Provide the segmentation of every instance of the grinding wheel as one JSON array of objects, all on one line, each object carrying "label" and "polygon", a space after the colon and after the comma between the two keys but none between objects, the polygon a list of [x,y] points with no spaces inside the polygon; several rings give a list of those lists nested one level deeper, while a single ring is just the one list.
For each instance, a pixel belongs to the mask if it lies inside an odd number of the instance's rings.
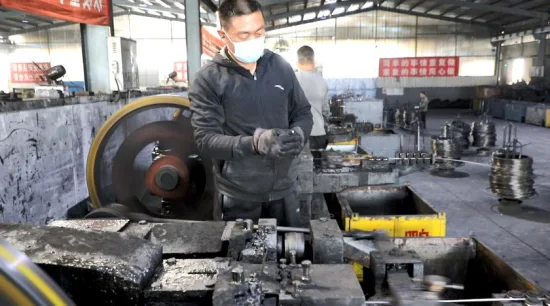
[{"label": "grinding wheel", "polygon": [[[213,181],[211,171],[211,161],[201,158],[194,140],[190,117],[191,113],[189,99],[178,96],[153,96],[143,98],[126,105],[116,112],[103,124],[92,143],[87,163],[87,184],[93,208],[98,209],[114,202],[124,205],[131,212],[149,215],[159,218],[169,218],[199,220],[212,220],[213,200]],[[171,209],[164,209],[168,203]]]}]

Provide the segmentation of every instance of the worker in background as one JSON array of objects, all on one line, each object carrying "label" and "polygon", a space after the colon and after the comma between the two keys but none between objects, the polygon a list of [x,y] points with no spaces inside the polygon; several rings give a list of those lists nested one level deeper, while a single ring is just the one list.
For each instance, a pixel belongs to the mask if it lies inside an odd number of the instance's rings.
[{"label": "worker in background", "polygon": [[216,188],[220,194],[215,209],[221,209],[221,213],[215,210],[215,217],[221,215],[224,220],[249,219],[256,221],[261,217],[277,218],[280,225],[298,226],[300,212],[299,199],[300,193],[297,183],[297,174],[292,168],[298,162],[295,158],[302,150],[311,132],[313,122],[309,103],[297,80],[292,67],[280,56],[264,48],[266,32],[264,18],[260,4],[254,0],[225,0],[220,6],[218,12],[221,28],[218,32],[225,46],[215,57],[196,74],[189,90],[195,139],[199,150],[213,159]]},{"label": "worker in background", "polygon": [[423,128],[426,128],[426,114],[428,110],[429,100],[425,92],[421,92],[420,95],[419,113],[419,117],[420,121],[422,124]]},{"label": "worker in background", "polygon": [[313,118],[313,127],[309,141],[310,149],[315,150],[326,149],[328,142],[325,129],[325,118],[328,120],[330,113],[328,98],[328,87],[327,83],[322,76],[316,69],[315,65],[314,50],[308,46],[303,46],[298,49],[297,54],[298,59],[296,76],[307,98],[311,105],[311,111]]}]

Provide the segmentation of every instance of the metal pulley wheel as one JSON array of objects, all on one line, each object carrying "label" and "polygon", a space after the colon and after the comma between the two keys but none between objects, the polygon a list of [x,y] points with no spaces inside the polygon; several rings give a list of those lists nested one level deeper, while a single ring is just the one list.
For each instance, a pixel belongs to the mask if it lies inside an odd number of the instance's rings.
[{"label": "metal pulley wheel", "polygon": [[0,305],[11,306],[32,306],[36,305],[53,306],[70,306],[75,305],[66,295],[56,283],[37,266],[24,254],[18,251],[5,241],[0,239]]},{"label": "metal pulley wheel", "polygon": [[190,120],[190,103],[187,98],[179,96],[150,96],[127,104],[108,118],[98,132],[91,146],[87,162],[87,184],[93,208],[100,210],[93,213],[102,215],[102,208],[107,215],[115,215],[106,206],[112,203],[123,206],[127,209],[116,209],[117,214],[126,211],[164,218],[203,220],[211,219],[213,206],[211,164],[207,159],[201,159],[193,137],[193,131]]}]

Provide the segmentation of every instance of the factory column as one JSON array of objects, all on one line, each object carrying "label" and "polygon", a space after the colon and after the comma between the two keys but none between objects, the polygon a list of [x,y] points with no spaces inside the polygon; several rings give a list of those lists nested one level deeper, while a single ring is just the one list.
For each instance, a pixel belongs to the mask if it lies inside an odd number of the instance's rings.
[{"label": "factory column", "polygon": [[185,11],[186,33],[187,57],[187,70],[189,83],[191,83],[196,72],[200,69],[201,63],[201,55],[202,51],[201,36],[200,11],[200,1],[196,0],[185,0]]},{"label": "factory column", "polygon": [[[537,77],[541,80],[544,78],[545,74],[544,68],[545,70],[546,43],[547,39],[546,38],[546,33],[542,33],[534,36],[539,42],[538,54],[536,60],[535,66],[535,70],[530,77]],[[543,28],[548,25],[548,14],[541,21],[541,27]]]},{"label": "factory column", "polygon": [[108,42],[107,38],[110,36],[111,32],[110,28],[105,26],[98,26],[81,24],[81,36],[85,78],[86,90],[97,93],[110,93],[110,73],[109,75],[110,66],[108,60]]}]

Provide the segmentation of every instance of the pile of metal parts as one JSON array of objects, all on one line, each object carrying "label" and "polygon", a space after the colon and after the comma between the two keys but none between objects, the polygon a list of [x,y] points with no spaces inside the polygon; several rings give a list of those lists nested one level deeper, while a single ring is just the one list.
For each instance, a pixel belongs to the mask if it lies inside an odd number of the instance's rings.
[{"label": "pile of metal parts", "polygon": [[[206,222],[182,221],[167,223],[131,222],[126,219],[60,220],[46,226],[0,224],[0,235],[18,250],[26,252],[32,261],[48,273],[77,305],[215,305],[255,306],[266,305],[315,305],[330,306],[399,305],[437,305],[441,303],[476,302],[461,293],[471,262],[484,254],[485,247],[478,250],[480,243],[470,238],[407,238],[391,239],[383,232],[342,232],[335,220],[325,218],[311,221],[308,228],[293,228],[277,227],[275,219],[260,219],[257,226],[249,220],[225,222]],[[533,286],[517,281],[520,277],[513,269],[507,268],[508,274],[502,275],[502,271],[487,271],[486,282],[494,277],[513,289],[524,290]],[[371,277],[366,278],[360,283],[352,267],[346,260],[362,265]],[[490,253],[487,257],[498,261],[497,267],[507,267],[499,258]],[[492,301],[513,301],[507,297],[495,297]],[[10,274],[15,273],[7,269],[1,271]],[[491,297],[491,292],[485,292],[483,296]],[[437,271],[444,271],[442,275],[432,274]],[[455,300],[449,297],[467,298],[462,300]]]},{"label": "pile of metal parts", "polygon": [[467,150],[470,146],[470,140],[471,126],[465,122],[459,119],[458,119],[451,121],[452,133],[452,137],[457,141],[459,145],[462,150]]},{"label": "pile of metal parts", "polygon": [[521,200],[529,198],[536,194],[534,187],[533,159],[527,155],[523,155],[522,150],[523,145],[517,140],[517,127],[510,123],[504,130],[503,147],[497,151],[493,153],[491,169],[489,177],[490,179],[490,187],[493,194],[501,199],[510,200]]},{"label": "pile of metal parts", "polygon": [[472,126],[472,131],[473,141],[472,146],[479,148],[477,152],[481,153],[485,151],[490,151],[490,149],[496,146],[496,139],[497,139],[495,123],[491,120],[487,114],[483,114],[479,120],[474,122]]}]

